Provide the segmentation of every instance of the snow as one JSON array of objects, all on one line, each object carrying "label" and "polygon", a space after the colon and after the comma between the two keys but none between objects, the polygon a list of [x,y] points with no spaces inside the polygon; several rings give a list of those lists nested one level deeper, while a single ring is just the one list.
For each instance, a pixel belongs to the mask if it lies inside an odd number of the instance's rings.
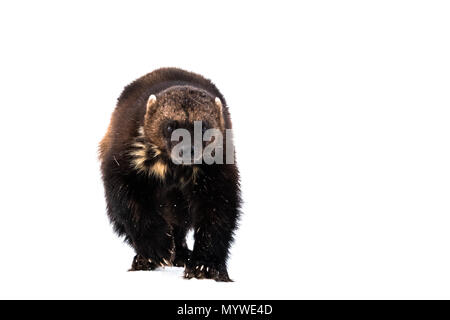
[{"label": "snow", "polygon": [[[1,2],[0,7],[1,52],[0,65],[1,108],[0,113],[1,164],[0,169],[0,298],[207,299],[450,298],[450,263],[449,248],[450,202],[449,96],[450,48],[448,41],[449,7],[447,3],[396,1],[362,3],[358,1],[290,2],[275,6],[262,3],[192,4],[87,2]],[[108,125],[110,115],[123,86],[145,73],[162,66],[178,66],[209,76],[226,96],[233,122],[237,161],[242,177],[244,212],[229,259],[229,273],[234,283],[218,283],[206,280],[183,280],[181,268],[167,268],[150,272],[127,272],[135,253],[114,235],[106,216],[96,148]]]}]

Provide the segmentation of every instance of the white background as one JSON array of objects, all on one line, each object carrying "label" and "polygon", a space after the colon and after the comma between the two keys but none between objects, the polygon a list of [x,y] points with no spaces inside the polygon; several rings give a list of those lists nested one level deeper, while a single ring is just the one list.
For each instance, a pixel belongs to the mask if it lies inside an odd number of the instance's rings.
[{"label": "white background", "polygon": [[[450,149],[450,8],[446,1],[322,1],[230,2],[195,1],[154,3],[147,1],[2,1],[0,5],[0,197],[0,298],[237,298],[345,298],[450,298]],[[176,66],[203,74],[213,80],[228,100],[234,124],[238,163],[241,171],[244,203],[241,225],[229,260],[229,273],[236,282],[227,284],[203,280],[182,280],[182,269],[132,273],[127,272],[134,253],[114,235],[106,217],[96,149],[122,88],[134,79],[161,66]]]}]

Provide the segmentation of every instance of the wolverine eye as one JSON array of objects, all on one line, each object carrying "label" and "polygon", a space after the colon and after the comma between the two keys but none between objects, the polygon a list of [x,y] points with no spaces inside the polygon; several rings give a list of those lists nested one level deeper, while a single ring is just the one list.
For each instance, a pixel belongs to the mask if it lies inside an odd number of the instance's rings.
[{"label": "wolverine eye", "polygon": [[209,124],[206,122],[202,122],[202,134],[204,134],[209,128]]},{"label": "wolverine eye", "polygon": [[172,122],[168,122],[164,127],[163,129],[165,137],[170,137],[170,136],[175,129],[177,128],[177,124],[176,121],[170,121]]}]

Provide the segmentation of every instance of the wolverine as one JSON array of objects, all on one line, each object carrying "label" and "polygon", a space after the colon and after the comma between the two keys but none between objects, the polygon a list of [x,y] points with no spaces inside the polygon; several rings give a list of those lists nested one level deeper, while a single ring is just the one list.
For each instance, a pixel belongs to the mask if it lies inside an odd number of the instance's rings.
[{"label": "wolverine", "polygon": [[[184,278],[211,279],[218,281],[230,281],[227,270],[227,260],[240,212],[241,201],[239,183],[239,173],[235,162],[225,161],[225,155],[218,153],[214,155],[224,158],[212,163],[198,160],[199,150],[198,141],[191,141],[189,149],[183,148],[177,150],[176,154],[188,152],[198,161],[180,163],[172,160],[177,143],[172,134],[179,129],[194,133],[194,123],[201,123],[202,133],[211,128],[225,135],[232,127],[228,108],[223,96],[212,82],[201,75],[175,68],[161,68],[145,75],[126,86],[119,98],[106,133],[99,146],[102,177],[104,185],[108,216],[116,232],[136,251],[130,271],[151,270],[166,266],[184,267]],[[186,234],[191,228],[194,232],[194,245],[192,251],[186,246]],[[223,148],[217,150],[229,150],[230,139],[222,139]],[[215,140],[202,139],[200,147],[206,147]]]}]

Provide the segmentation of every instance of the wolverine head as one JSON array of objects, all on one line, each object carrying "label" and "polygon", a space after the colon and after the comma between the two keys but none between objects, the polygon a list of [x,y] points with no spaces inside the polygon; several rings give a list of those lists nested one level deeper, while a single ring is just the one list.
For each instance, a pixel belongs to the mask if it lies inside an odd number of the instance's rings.
[{"label": "wolverine head", "polygon": [[[202,154],[202,150],[214,141],[214,137],[211,140],[203,139],[204,133],[210,129],[214,129],[223,134],[225,130],[222,101],[217,97],[212,96],[207,92],[198,88],[187,86],[174,86],[148,98],[145,117],[144,128],[145,135],[164,157],[173,159],[174,154],[181,157],[192,159],[192,163],[201,161]],[[189,135],[189,141],[185,141],[186,137],[184,133]]]}]

